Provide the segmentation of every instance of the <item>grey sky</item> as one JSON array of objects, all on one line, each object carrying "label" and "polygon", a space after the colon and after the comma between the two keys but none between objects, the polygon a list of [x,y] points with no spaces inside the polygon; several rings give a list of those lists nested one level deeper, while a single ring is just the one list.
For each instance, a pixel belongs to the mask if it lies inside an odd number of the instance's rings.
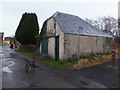
[{"label": "grey sky", "polygon": [[28,12],[32,12],[37,14],[39,25],[41,29],[43,22],[57,11],[67,13],[74,15],[76,15],[83,19],[87,18],[92,19],[96,19],[100,17],[107,16],[111,16],[117,18],[118,16],[118,4],[117,0],[114,1],[108,0],[108,2],[103,2],[105,1],[99,2],[81,2],[64,2],[66,1],[58,2],[26,2],[1,2],[0,5],[0,32],[4,32],[5,34],[5,36],[10,36],[14,35],[14,34],[19,23],[23,13]]},{"label": "grey sky", "polygon": [[118,16],[120,19],[120,2],[119,0],[118,7]]}]

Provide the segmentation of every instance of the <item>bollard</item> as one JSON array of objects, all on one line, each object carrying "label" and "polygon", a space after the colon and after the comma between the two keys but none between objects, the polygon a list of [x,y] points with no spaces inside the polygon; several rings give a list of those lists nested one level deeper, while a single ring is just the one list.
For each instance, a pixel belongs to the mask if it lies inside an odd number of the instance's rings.
[{"label": "bollard", "polygon": [[113,67],[116,66],[115,57],[115,49],[113,49],[112,52],[112,65]]}]

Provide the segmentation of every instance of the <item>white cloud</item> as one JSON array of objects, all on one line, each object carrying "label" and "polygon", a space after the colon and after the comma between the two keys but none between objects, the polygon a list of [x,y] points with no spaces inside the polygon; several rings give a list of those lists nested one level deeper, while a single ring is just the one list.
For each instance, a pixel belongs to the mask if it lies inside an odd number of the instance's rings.
[{"label": "white cloud", "polygon": [[118,4],[118,16],[120,19],[120,1]]}]

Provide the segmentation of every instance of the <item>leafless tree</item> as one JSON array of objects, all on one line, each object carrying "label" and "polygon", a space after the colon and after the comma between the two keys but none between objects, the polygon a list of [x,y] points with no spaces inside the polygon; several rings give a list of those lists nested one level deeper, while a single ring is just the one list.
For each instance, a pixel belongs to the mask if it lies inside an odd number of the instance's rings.
[{"label": "leafless tree", "polygon": [[118,19],[113,18],[115,17],[105,16],[107,17],[103,17],[96,19],[98,20],[91,20],[86,18],[85,21],[97,28],[97,29],[102,30],[105,32],[110,33],[108,34],[112,35],[116,37],[120,37],[120,31],[118,29]]},{"label": "leafless tree", "polygon": [[120,18],[118,18],[118,37],[120,37]]}]

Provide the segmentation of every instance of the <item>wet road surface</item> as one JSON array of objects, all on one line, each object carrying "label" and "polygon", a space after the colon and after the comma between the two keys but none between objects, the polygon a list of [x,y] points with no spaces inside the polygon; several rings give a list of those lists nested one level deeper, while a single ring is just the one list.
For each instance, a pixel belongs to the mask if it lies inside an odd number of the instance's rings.
[{"label": "wet road surface", "polygon": [[[25,64],[26,60],[33,60],[29,57],[16,52],[14,49],[10,49],[9,46],[2,46],[2,52],[0,54],[2,57],[2,65],[3,63],[2,72],[2,88],[27,88],[31,86],[33,88],[107,88],[103,84],[96,82],[83,76],[82,74],[87,73],[85,72],[80,72],[72,70],[58,69],[49,67],[46,65],[44,65],[36,61],[36,63],[38,67],[35,71],[31,71],[27,73],[25,71]],[[87,72],[89,75],[90,73]]]},{"label": "wet road surface", "polygon": [[2,47],[0,47],[0,90],[2,89]]},{"label": "wet road surface", "polygon": [[25,64],[25,60],[27,59],[29,60],[30,58],[26,56],[20,54],[9,48],[9,46],[2,46],[3,49],[1,55],[2,53],[2,60],[3,68],[2,79],[3,77],[2,84],[2,88],[21,88],[28,87],[30,85],[34,87],[47,88],[74,88],[75,86],[61,78],[56,76],[52,73],[52,71],[45,70],[42,66],[38,68],[34,71],[30,71],[28,74],[26,73],[24,68]]}]

